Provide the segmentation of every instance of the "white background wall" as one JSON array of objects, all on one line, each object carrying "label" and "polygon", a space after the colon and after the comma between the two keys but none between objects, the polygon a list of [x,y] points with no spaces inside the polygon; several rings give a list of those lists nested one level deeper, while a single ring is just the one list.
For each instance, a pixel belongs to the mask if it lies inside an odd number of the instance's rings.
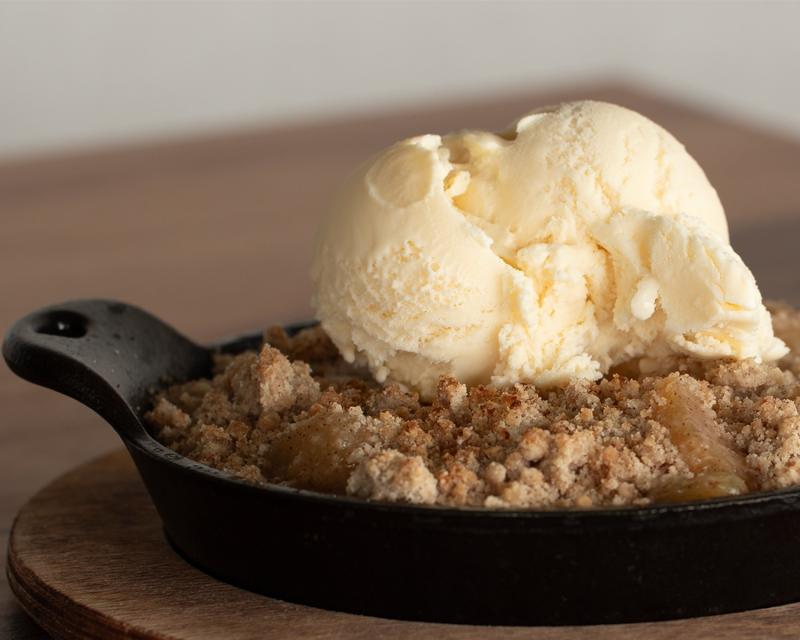
[{"label": "white background wall", "polygon": [[650,85],[687,100],[800,134],[800,2],[411,2],[86,2],[0,1],[0,156],[26,154],[152,137],[309,118],[402,103],[456,99],[498,91],[602,77],[622,77]]}]

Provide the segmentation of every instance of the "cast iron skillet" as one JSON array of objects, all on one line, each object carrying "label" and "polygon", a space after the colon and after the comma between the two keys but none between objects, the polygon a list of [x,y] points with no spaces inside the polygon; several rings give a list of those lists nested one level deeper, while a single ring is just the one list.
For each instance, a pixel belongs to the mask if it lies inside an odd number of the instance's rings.
[{"label": "cast iron skillet", "polygon": [[[20,377],[70,395],[102,415],[118,433],[134,460],[161,517],[169,540],[188,561],[222,580],[272,597],[337,610],[411,620],[514,625],[608,623],[653,620],[744,610],[800,600],[800,490],[794,490],[711,501],[641,508],[582,511],[493,511],[374,503],[275,486],[261,489],[182,457],[159,444],[148,434],[142,419],[152,390],[168,379],[178,381],[209,374],[212,349],[198,346],[143,310],[117,302],[83,299],[46,308],[24,317],[10,329],[2,349],[7,363]],[[216,347],[231,352],[258,347],[260,336],[250,336]]]}]

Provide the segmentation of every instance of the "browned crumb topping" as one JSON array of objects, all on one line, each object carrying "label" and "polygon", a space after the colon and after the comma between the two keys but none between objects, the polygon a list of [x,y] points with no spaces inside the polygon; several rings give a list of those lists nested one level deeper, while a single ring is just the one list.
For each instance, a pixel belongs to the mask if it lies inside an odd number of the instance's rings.
[{"label": "browned crumb topping", "polygon": [[185,456],[258,484],[274,483],[377,500],[456,506],[541,508],[643,505],[654,502],[696,499],[781,488],[800,483],[800,354],[800,313],[784,304],[771,304],[775,331],[793,350],[778,364],[680,359],[661,363],[661,370],[642,377],[635,362],[597,382],[576,380],[561,388],[544,392],[527,383],[501,389],[484,386],[467,387],[452,378],[441,378],[436,399],[427,404],[395,383],[381,386],[341,361],[335,348],[321,329],[311,328],[289,338],[281,329],[270,329],[260,352],[216,356],[214,378],[175,385],[160,393],[147,417],[158,440]]}]

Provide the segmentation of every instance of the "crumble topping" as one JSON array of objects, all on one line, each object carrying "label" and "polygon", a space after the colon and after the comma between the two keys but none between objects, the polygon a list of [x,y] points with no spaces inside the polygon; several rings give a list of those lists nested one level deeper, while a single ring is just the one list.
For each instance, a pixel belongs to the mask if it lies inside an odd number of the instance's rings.
[{"label": "crumble topping", "polygon": [[396,384],[380,385],[341,360],[335,347],[319,326],[290,337],[278,327],[268,330],[261,352],[216,355],[213,377],[175,385],[159,393],[147,418],[158,440],[183,455],[256,484],[273,483],[382,501],[497,508],[581,508],[698,499],[782,488],[800,483],[800,313],[785,304],[770,304],[775,333],[793,350],[776,365],[744,361],[707,361],[685,358],[627,363],[596,383],[578,379],[556,389],[541,390],[528,383],[501,388],[482,386],[467,387],[451,377],[440,378],[435,398],[428,404]]}]

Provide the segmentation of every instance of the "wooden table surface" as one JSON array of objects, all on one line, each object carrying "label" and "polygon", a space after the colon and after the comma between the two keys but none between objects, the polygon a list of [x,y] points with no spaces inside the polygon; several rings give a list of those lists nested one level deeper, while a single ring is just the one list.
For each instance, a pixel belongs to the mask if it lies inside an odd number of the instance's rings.
[{"label": "wooden table surface", "polygon": [[[622,86],[598,85],[557,92],[533,92],[491,100],[481,100],[274,130],[246,131],[222,136],[68,156],[0,163],[0,329],[4,332],[16,318],[37,307],[70,298],[91,296],[122,299],[153,311],[197,340],[207,340],[308,316],[310,240],[332,191],[354,165],[385,145],[408,135],[470,127],[498,129],[530,108],[546,103],[586,97],[614,101],[638,110],[672,131],[699,161],[718,190],[728,215],[735,245],[753,270],[765,294],[800,302],[800,257],[794,245],[800,223],[800,142]],[[118,445],[118,440],[103,421],[73,401],[22,382],[0,365],[0,531],[3,547],[15,512],[40,486],[68,469]],[[45,635],[17,607],[4,580],[0,580],[0,637],[41,638]]]}]

